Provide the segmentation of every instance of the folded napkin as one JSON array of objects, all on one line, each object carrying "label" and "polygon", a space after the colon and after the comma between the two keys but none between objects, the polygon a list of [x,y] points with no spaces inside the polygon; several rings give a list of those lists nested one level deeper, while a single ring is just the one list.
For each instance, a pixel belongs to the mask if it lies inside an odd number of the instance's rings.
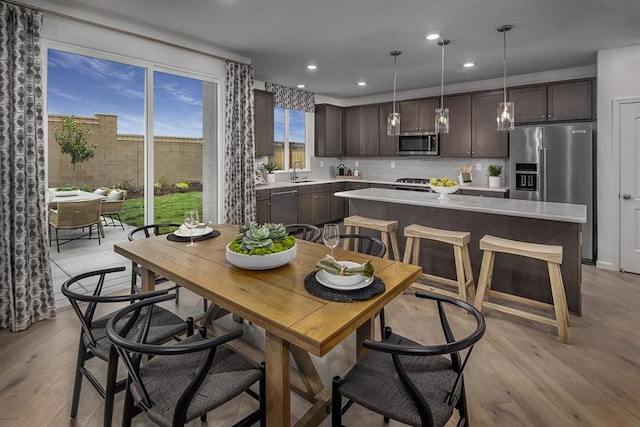
[{"label": "folded napkin", "polygon": [[373,265],[368,260],[360,266],[350,268],[340,264],[330,255],[326,255],[323,259],[319,260],[316,264],[317,267],[331,274],[335,275],[346,276],[357,275],[359,274],[369,278],[373,276],[374,270]]}]

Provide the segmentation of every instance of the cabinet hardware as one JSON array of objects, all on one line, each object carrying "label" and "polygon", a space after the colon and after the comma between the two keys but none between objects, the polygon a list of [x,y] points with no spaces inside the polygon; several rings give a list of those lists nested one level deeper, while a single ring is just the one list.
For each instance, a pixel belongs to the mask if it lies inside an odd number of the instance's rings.
[{"label": "cabinet hardware", "polygon": [[548,118],[552,118],[553,116],[554,115],[550,114],[549,113]]},{"label": "cabinet hardware", "polygon": [[299,191],[295,190],[290,190],[292,191],[287,191],[283,192],[273,193],[272,196],[283,195],[291,194],[295,194]]},{"label": "cabinet hardware", "polygon": [[624,194],[623,197],[624,200],[629,200],[631,199],[631,195],[629,194]]},{"label": "cabinet hardware", "polygon": [[548,117],[546,115],[542,115],[543,120],[544,119]]}]

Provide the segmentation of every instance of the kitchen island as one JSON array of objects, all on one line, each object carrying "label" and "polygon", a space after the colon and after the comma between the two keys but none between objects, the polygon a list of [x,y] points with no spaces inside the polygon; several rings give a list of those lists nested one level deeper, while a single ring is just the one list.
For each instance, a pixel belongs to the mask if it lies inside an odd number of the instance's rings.
[{"label": "kitchen island", "polygon": [[[471,233],[469,249],[474,276],[477,283],[483,253],[479,248],[479,239],[488,234],[504,238],[542,244],[558,245],[563,247],[562,273],[569,311],[575,314],[581,314],[581,238],[582,226],[586,221],[586,206],[580,205],[454,195],[449,196],[450,200],[438,200],[439,194],[381,189],[364,189],[337,193],[335,196],[349,199],[349,215],[359,215],[378,219],[399,220],[398,237],[400,249],[404,254],[403,227],[413,224],[458,231],[467,231]],[[552,301],[551,292],[546,264],[542,261],[500,253],[495,260],[492,289],[548,303]],[[455,266],[450,245],[423,240],[420,261],[423,272],[448,277],[455,278]]]}]

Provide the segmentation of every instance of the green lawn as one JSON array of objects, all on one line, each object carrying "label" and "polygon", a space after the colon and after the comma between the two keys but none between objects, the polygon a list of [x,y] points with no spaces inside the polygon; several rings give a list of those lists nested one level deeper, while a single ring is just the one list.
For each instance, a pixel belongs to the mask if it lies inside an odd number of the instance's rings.
[{"label": "green lawn", "polygon": [[[176,223],[181,224],[184,220],[184,215],[187,210],[196,210],[202,215],[202,192],[195,192],[178,193],[158,196],[154,196],[154,212],[155,218],[154,223]],[[143,198],[125,200],[121,216],[123,222],[129,225],[138,227],[144,225]]]}]

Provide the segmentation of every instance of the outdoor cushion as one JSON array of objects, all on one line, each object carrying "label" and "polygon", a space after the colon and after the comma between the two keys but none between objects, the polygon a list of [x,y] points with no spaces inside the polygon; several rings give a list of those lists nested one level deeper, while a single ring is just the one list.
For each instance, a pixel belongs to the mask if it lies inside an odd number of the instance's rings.
[{"label": "outdoor cushion", "polygon": [[107,190],[106,189],[98,188],[93,193],[97,195],[104,196],[108,195],[107,194]]},{"label": "outdoor cushion", "polygon": [[122,191],[114,190],[107,195],[107,200],[115,200],[113,201],[122,200],[123,198],[123,193]]}]

